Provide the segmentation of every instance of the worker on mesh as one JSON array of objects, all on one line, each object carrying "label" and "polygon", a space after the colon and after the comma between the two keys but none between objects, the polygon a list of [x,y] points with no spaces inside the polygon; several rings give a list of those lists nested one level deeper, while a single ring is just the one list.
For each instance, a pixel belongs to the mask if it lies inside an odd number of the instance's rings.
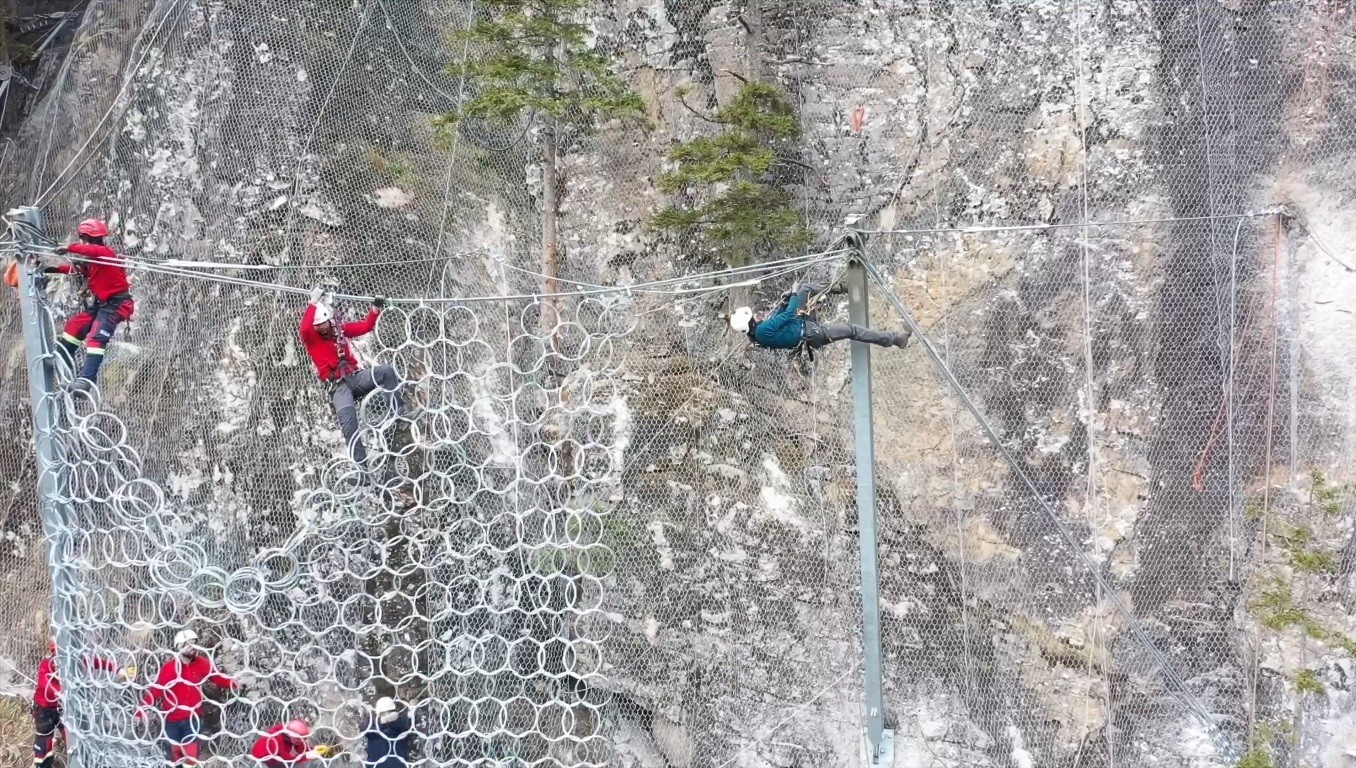
[{"label": "worker on mesh", "polygon": [[411,744],[413,739],[411,719],[407,711],[400,707],[392,698],[383,696],[376,701],[372,717],[363,735],[365,746],[364,768],[406,768],[410,763]]},{"label": "worker on mesh", "polygon": [[201,687],[207,682],[239,695],[243,688],[230,678],[217,671],[210,657],[197,646],[198,634],[190,629],[183,629],[174,638],[176,653],[161,668],[155,682],[145,696],[142,708],[137,711],[137,720],[146,721],[148,709],[154,708],[164,716],[164,749],[167,761],[175,765],[196,765],[199,760],[204,696]]},{"label": "worker on mesh", "polygon": [[72,363],[82,342],[85,347],[85,358],[77,378],[71,383],[72,389],[87,390],[95,384],[110,342],[118,326],[133,317],[135,305],[130,292],[130,284],[123,257],[104,243],[110,231],[104,220],[88,219],[78,226],[79,241],[56,248],[58,254],[74,254],[80,258],[71,263],[44,269],[45,273],[76,274],[85,279],[90,297],[80,311],[69,319],[60,338],[60,345]]},{"label": "worker on mesh", "polygon": [[302,719],[294,719],[282,724],[273,726],[255,742],[251,754],[262,768],[291,768],[319,759],[326,759],[337,755],[340,751],[336,746],[322,744],[312,748],[309,744],[311,729],[309,723]]},{"label": "worker on mesh", "polygon": [[399,392],[400,379],[392,366],[378,366],[370,370],[363,369],[349,341],[372,331],[385,304],[384,297],[376,297],[366,317],[358,322],[338,323],[335,319],[335,313],[320,286],[312,291],[310,303],[302,316],[300,335],[322,381],[330,387],[331,400],[353,461],[361,465],[366,465],[366,450],[358,434],[360,426],[357,409],[363,398],[379,388],[391,394],[394,409],[399,414],[403,407]]},{"label": "worker on mesh", "polygon": [[747,335],[750,342],[767,348],[792,350],[804,348],[812,351],[841,340],[853,340],[884,347],[904,348],[911,333],[894,333],[876,330],[848,323],[822,323],[809,307],[811,297],[826,292],[823,287],[802,283],[783,295],[777,306],[771,311],[756,318],[752,309],[746,306],[736,309],[729,321],[734,330]]},{"label": "worker on mesh", "polygon": [[[33,704],[33,714],[35,735],[33,765],[37,768],[51,768],[54,762],[54,748],[57,729],[61,730],[62,741],[66,742],[65,728],[62,719],[62,688],[56,661],[57,646],[54,640],[48,643],[47,652],[39,662]],[[123,669],[110,659],[98,656],[85,656],[81,662],[92,670],[99,670],[116,675],[123,681],[130,681],[135,677],[136,669],[133,665]]]}]

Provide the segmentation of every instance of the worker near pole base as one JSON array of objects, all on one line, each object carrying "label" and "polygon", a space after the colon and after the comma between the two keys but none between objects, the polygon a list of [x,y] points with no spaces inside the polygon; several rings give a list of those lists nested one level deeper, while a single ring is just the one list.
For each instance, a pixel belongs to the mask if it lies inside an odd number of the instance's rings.
[{"label": "worker near pole base", "polygon": [[[49,641],[47,652],[38,665],[33,705],[33,714],[35,735],[33,765],[37,768],[51,768],[54,761],[54,745],[57,728],[61,729],[63,742],[67,741],[62,716],[62,686],[58,673],[56,658],[57,647],[55,641]],[[135,677],[136,669],[133,665],[121,670],[111,659],[94,656],[82,660],[89,668],[117,674],[123,681],[129,681]]]},{"label": "worker near pole base", "polygon": [[389,697],[380,697],[375,704],[373,716],[364,735],[366,753],[363,768],[406,768],[410,763],[411,743],[413,738],[411,717]]},{"label": "worker near pole base", "polygon": [[735,331],[746,334],[750,342],[766,348],[792,350],[802,348],[815,350],[837,341],[852,340],[884,347],[904,348],[911,333],[894,333],[876,330],[848,323],[823,323],[812,313],[806,311],[811,296],[824,290],[808,284],[800,284],[787,294],[772,311],[756,318],[751,307],[740,307],[731,315],[730,324]]},{"label": "worker near pole base", "polygon": [[294,719],[282,724],[273,726],[254,744],[251,755],[264,768],[291,768],[319,759],[325,759],[338,754],[339,750],[332,745],[321,745],[311,748],[308,742],[311,732],[310,725],[303,719]]},{"label": "worker near pole base", "polygon": [[400,379],[394,368],[386,364],[370,370],[363,370],[349,340],[372,332],[385,303],[384,297],[376,297],[368,314],[362,321],[344,323],[336,322],[334,309],[324,299],[323,288],[317,287],[312,291],[310,303],[302,316],[300,336],[321,380],[329,386],[332,403],[353,462],[366,465],[366,450],[358,434],[360,427],[357,408],[364,397],[379,388],[392,394],[395,411],[399,414],[403,407],[399,393]]},{"label": "worker near pole base", "polygon": [[205,681],[238,694],[242,689],[236,682],[216,670],[211,659],[195,645],[199,637],[192,629],[184,629],[177,633],[174,640],[177,653],[162,666],[155,682],[144,698],[144,706],[136,712],[138,720],[145,720],[148,708],[154,708],[163,713],[165,738],[164,747],[167,761],[176,765],[195,765],[199,759],[204,696],[201,689]]},{"label": "worker near pole base", "polygon": [[110,230],[104,220],[88,219],[78,226],[79,241],[55,249],[58,254],[75,254],[83,259],[43,270],[47,273],[76,274],[84,278],[92,298],[79,312],[68,320],[60,339],[61,345],[72,362],[81,343],[85,345],[85,359],[77,379],[72,382],[72,389],[87,390],[95,384],[109,344],[118,326],[132,318],[135,308],[123,257],[104,244]]}]

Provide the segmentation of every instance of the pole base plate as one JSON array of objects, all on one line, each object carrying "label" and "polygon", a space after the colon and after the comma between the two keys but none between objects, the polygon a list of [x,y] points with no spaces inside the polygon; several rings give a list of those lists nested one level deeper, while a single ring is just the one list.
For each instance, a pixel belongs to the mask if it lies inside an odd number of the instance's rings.
[{"label": "pole base plate", "polygon": [[862,758],[862,765],[868,768],[888,768],[892,766],[894,754],[893,737],[893,730],[885,728],[882,732],[878,753],[873,760],[871,745],[867,733],[867,729],[863,728],[863,733],[861,754]]}]

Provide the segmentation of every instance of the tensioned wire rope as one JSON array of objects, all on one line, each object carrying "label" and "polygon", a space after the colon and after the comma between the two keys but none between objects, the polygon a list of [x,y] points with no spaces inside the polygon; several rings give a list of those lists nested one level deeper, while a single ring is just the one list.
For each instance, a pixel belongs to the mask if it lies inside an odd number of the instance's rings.
[{"label": "tensioned wire rope", "polygon": [[[1246,219],[1286,213],[1281,208],[1273,207],[1256,211],[1200,216],[1096,221],[1019,224],[963,227],[930,227],[907,229],[857,229],[861,234],[900,236],[931,234],[981,234],[1020,231],[1038,231],[1087,227],[1143,226],[1151,224]],[[272,264],[194,261],[171,259],[143,262],[187,269],[236,269],[266,271],[271,270],[320,270],[410,265],[448,260],[450,256],[431,256],[415,259],[397,259],[325,264],[315,263],[285,264]],[[1328,249],[1313,238],[1316,244],[1337,262]],[[559,279],[563,282],[584,285],[590,284]],[[518,267],[509,266],[515,271],[531,272]],[[414,243],[428,249],[433,249],[425,243]],[[842,241],[839,237],[831,246]]]},{"label": "tensioned wire rope", "polygon": [[862,229],[857,231],[870,235],[964,234],[979,234],[1012,231],[1039,231],[1057,229],[1077,229],[1087,227],[1112,226],[1131,226],[1166,223],[1191,222],[1209,222],[1268,216],[1285,213],[1284,207],[1273,206],[1261,210],[1227,214],[1216,214],[1196,216],[1076,222],[1065,222],[957,227],[937,227],[886,229]]},{"label": "tensioned wire rope", "polygon": [[[646,292],[687,293],[727,288],[732,286],[703,289],[677,289],[671,287],[684,283],[724,276],[755,274],[770,268],[795,264],[797,268],[813,266],[849,253],[849,249],[838,249],[753,265],[624,286],[590,286],[573,281],[581,286],[581,290],[465,297],[387,298],[389,302],[397,304],[459,304],[479,302]],[[128,260],[124,263],[133,270],[268,290],[278,293],[310,294],[310,289],[238,277],[210,274],[199,269],[327,269],[338,265],[256,265],[170,260],[155,262]],[[1172,217],[1092,222],[1009,225],[986,227],[877,230],[857,230],[865,234],[901,235],[939,233],[969,234],[1008,231],[1028,231],[1099,226],[1122,226],[1191,221],[1231,220],[1272,215],[1282,212],[1278,208],[1259,211],[1191,217]],[[332,298],[369,302],[376,297],[330,292]],[[414,262],[406,260],[365,262],[366,266],[395,266]],[[67,255],[72,261],[86,261],[79,257]],[[445,260],[435,256],[430,261]]]},{"label": "tensioned wire rope", "polygon": [[[392,304],[458,304],[566,297],[576,297],[625,293],[640,293],[675,294],[712,292],[727,289],[739,283],[695,288],[681,288],[681,284],[725,277],[748,277],[747,284],[760,282],[755,276],[767,272],[784,273],[789,270],[825,263],[843,258],[850,251],[840,249],[742,267],[711,271],[693,275],[620,286],[601,286],[570,291],[455,297],[392,297],[385,299]],[[218,274],[125,259],[123,266],[134,271],[254,288],[280,293],[310,295],[311,289]],[[357,301],[373,301],[376,296],[328,293],[332,298]],[[63,254],[62,258],[81,263],[103,263],[98,259],[86,258],[73,254]]]}]

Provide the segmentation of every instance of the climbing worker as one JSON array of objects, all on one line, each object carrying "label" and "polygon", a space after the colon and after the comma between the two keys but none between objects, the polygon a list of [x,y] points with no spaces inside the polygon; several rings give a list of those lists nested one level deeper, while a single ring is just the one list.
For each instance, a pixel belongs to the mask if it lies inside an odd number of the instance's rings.
[{"label": "climbing worker", "polygon": [[331,398],[342,432],[355,463],[366,465],[366,450],[360,438],[357,408],[363,398],[378,388],[391,393],[395,410],[399,414],[403,407],[399,392],[400,380],[394,368],[386,364],[367,371],[362,368],[349,340],[371,333],[386,302],[384,297],[376,297],[370,310],[362,321],[344,323],[336,322],[334,310],[324,298],[323,288],[317,287],[312,291],[310,303],[302,317],[300,335],[322,381],[329,385]]},{"label": "climbing worker", "polygon": [[190,629],[183,629],[176,634],[174,641],[176,655],[167,660],[160,670],[155,683],[145,696],[143,707],[136,712],[138,720],[146,720],[148,708],[154,707],[164,714],[165,752],[167,761],[175,765],[195,765],[199,760],[203,701],[202,686],[206,681],[238,695],[243,691],[239,684],[216,670],[212,661],[196,644],[199,639],[197,633]]},{"label": "climbing worker", "polygon": [[910,336],[910,332],[898,333],[885,332],[847,323],[821,323],[813,312],[806,310],[812,295],[823,293],[823,289],[806,283],[793,287],[771,312],[756,318],[752,309],[746,306],[736,309],[729,319],[733,329],[748,336],[750,342],[771,349],[796,349],[802,347],[815,350],[834,342],[849,339],[880,346],[904,348]]},{"label": "climbing worker", "polygon": [[364,768],[407,768],[410,762],[411,743],[413,738],[410,715],[391,698],[383,696],[377,700],[371,720],[364,734],[366,753]]},{"label": "climbing worker", "polygon": [[310,724],[301,719],[294,719],[282,724],[272,726],[254,745],[251,754],[262,768],[292,768],[317,759],[325,759],[335,756],[340,751],[337,747],[323,744],[311,749],[308,742],[311,732]]},{"label": "climbing worker", "polygon": [[79,241],[55,249],[58,254],[74,254],[84,259],[43,270],[47,273],[76,274],[85,279],[91,298],[80,311],[69,319],[60,338],[60,343],[72,363],[81,341],[85,346],[85,359],[77,378],[71,383],[72,389],[87,390],[95,384],[109,344],[119,324],[132,318],[135,307],[130,291],[130,284],[123,257],[105,244],[109,231],[106,221],[90,218],[78,226]]},{"label": "climbing worker", "polygon": [[[62,722],[62,687],[56,663],[57,646],[54,640],[48,643],[47,652],[38,664],[33,706],[33,714],[35,734],[34,749],[34,768],[51,768],[54,761],[54,745],[57,728],[62,729],[62,742],[66,741],[65,728]],[[132,680],[137,672],[133,665],[121,670],[113,660],[97,656],[90,656],[82,660],[89,668],[114,673],[124,682]]]}]

